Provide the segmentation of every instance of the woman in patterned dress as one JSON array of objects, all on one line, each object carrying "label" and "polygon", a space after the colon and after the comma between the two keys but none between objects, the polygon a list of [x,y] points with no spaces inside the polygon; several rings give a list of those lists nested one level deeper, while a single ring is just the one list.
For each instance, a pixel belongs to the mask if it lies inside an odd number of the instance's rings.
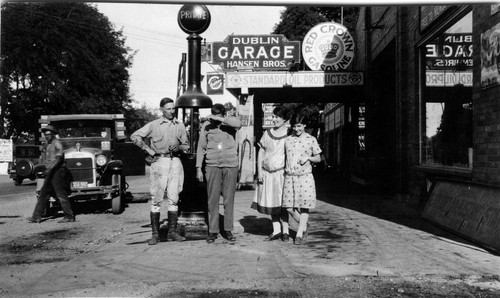
[{"label": "woman in patterned dress", "polygon": [[276,106],[273,111],[273,118],[274,126],[272,129],[266,130],[258,144],[260,148],[258,155],[258,163],[257,167],[258,173],[258,182],[260,185],[256,196],[252,204],[252,208],[263,214],[271,215],[273,231],[264,241],[273,241],[281,238],[284,242],[289,241],[288,214],[285,209],[281,209],[284,178],[285,158],[284,144],[288,134],[288,121],[290,118],[290,113],[288,109],[282,106]]},{"label": "woman in patterned dress", "polygon": [[286,165],[282,207],[287,209],[288,212],[299,224],[294,243],[298,245],[302,244],[306,241],[307,233],[307,224],[309,216],[309,210],[315,208],[316,200],[316,194],[315,183],[312,171],[312,163],[317,163],[321,161],[321,150],[315,137],[305,132],[307,118],[304,114],[298,113],[292,116],[291,123],[293,134],[286,139],[285,143]]}]

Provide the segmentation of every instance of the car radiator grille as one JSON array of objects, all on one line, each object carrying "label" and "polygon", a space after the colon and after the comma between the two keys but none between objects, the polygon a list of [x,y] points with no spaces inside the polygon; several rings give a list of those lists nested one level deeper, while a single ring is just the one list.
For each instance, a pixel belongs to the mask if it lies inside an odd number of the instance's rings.
[{"label": "car radiator grille", "polygon": [[93,168],[94,162],[92,158],[69,158],[65,159],[67,167],[71,173],[73,181],[85,181],[89,183],[94,183],[93,178],[94,171]]}]

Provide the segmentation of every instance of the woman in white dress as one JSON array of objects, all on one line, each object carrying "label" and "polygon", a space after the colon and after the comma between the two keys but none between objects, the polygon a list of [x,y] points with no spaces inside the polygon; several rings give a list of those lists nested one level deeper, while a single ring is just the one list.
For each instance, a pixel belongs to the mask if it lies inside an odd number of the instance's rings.
[{"label": "woman in white dress", "polygon": [[252,208],[263,214],[267,214],[271,216],[273,231],[264,241],[271,241],[279,239],[286,242],[289,241],[289,235],[288,214],[285,209],[281,209],[284,180],[285,158],[285,140],[289,134],[288,121],[292,113],[285,107],[279,106],[274,108],[273,115],[274,127],[265,131],[261,139],[258,143],[259,147],[257,170],[258,170],[258,180],[259,186],[254,200],[252,204]]}]

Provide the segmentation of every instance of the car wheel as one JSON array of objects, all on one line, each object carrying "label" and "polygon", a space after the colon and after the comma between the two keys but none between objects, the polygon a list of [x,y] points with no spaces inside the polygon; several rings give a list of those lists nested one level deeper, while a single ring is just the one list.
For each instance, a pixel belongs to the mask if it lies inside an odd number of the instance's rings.
[{"label": "car wheel", "polygon": [[120,214],[123,210],[123,205],[124,199],[123,201],[124,194],[121,175],[119,174],[113,174],[112,179],[112,185],[118,185],[118,192],[112,200],[112,213],[115,214]]}]

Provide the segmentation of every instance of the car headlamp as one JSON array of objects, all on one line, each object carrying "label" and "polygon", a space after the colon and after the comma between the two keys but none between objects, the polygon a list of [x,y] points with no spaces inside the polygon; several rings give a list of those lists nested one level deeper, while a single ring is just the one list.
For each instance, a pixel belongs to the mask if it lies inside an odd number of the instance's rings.
[{"label": "car headlamp", "polygon": [[99,166],[103,166],[107,163],[107,159],[106,156],[102,155],[98,155],[96,158],[96,164]]}]

